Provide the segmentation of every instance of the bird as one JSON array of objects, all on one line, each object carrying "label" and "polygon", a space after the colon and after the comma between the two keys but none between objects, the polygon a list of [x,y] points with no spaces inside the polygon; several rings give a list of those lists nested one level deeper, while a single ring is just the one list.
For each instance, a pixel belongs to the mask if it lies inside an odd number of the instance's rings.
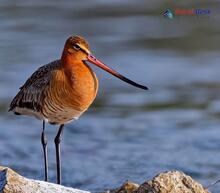
[{"label": "bird", "polygon": [[48,182],[48,163],[47,142],[47,138],[45,130],[45,125],[46,123],[58,125],[58,131],[54,139],[56,154],[56,164],[57,184],[61,184],[61,150],[60,145],[62,138],[64,127],[64,125],[79,118],[90,106],[96,97],[99,85],[98,78],[88,63],[93,64],[106,71],[116,77],[132,85],[141,89],[148,90],[148,87],[137,83],[127,78],[116,71],[109,67],[99,60],[92,54],[87,41],[83,37],[71,35],[66,41],[60,58],[38,68],[26,81],[20,88],[17,94],[10,103],[9,111],[11,111],[17,115],[25,115],[34,117],[42,121],[41,143],[43,148],[44,164],[44,180]]}]

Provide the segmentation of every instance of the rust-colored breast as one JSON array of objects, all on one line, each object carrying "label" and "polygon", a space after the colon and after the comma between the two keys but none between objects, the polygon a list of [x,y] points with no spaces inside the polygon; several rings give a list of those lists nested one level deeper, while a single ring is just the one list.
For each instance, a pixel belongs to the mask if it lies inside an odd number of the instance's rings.
[{"label": "rust-colored breast", "polygon": [[71,105],[76,108],[83,111],[89,107],[95,98],[97,93],[98,87],[98,80],[95,74],[92,70],[88,65],[83,63],[80,63],[72,67],[71,71],[67,70],[64,70],[65,76],[68,83],[68,89],[70,90],[69,97],[67,97],[66,103]]},{"label": "rust-colored breast", "polygon": [[90,68],[90,67],[83,63],[75,65],[70,69],[66,69],[62,68],[53,72],[52,79],[51,79],[49,87],[46,92],[44,115],[48,118],[50,122],[53,122],[53,118],[56,122],[61,123],[62,121],[59,119],[63,119],[63,123],[68,121],[74,118],[78,118],[91,104],[94,100],[96,96],[98,88],[98,81],[95,74]]}]

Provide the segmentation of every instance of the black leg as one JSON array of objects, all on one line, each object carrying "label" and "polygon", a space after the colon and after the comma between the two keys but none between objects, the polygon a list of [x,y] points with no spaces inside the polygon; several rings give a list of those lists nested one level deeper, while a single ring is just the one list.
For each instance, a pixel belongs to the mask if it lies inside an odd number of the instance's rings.
[{"label": "black leg", "polygon": [[57,184],[61,184],[61,164],[60,149],[60,144],[63,131],[64,127],[64,124],[60,125],[58,132],[54,140],[55,144],[56,152],[56,156],[57,172]]},{"label": "black leg", "polygon": [[48,163],[47,148],[47,138],[45,132],[45,121],[43,121],[43,130],[41,136],[41,142],[43,147],[44,157],[45,174],[45,181],[48,181]]}]

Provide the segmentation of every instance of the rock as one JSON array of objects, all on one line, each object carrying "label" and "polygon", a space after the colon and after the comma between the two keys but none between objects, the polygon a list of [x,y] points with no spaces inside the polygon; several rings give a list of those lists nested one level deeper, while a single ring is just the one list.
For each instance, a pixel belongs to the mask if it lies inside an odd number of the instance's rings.
[{"label": "rock", "polygon": [[[104,192],[107,193],[210,193],[205,189],[204,189],[202,185],[195,181],[190,177],[181,172],[177,171],[171,171],[162,173],[155,177],[151,180],[145,182],[141,185],[136,184],[131,182],[124,183],[121,187],[111,190]],[[89,193],[91,192],[70,188],[55,184],[36,180],[28,179],[21,176],[9,168],[0,166],[0,193]]]},{"label": "rock", "polygon": [[0,192],[3,193],[89,193],[91,192],[76,189],[70,188],[55,184],[42,181],[32,180],[21,176],[9,168],[0,166]]},{"label": "rock", "polygon": [[132,193],[209,193],[209,191],[205,189],[204,189],[202,185],[195,181],[189,176],[185,175],[183,172],[175,171],[170,171],[168,172],[162,173],[155,177],[151,180],[146,182],[139,186],[139,188],[135,191]]},{"label": "rock", "polygon": [[139,185],[135,183],[131,182],[125,182],[121,187],[114,189],[104,192],[102,193],[132,193],[136,190],[138,189]]}]

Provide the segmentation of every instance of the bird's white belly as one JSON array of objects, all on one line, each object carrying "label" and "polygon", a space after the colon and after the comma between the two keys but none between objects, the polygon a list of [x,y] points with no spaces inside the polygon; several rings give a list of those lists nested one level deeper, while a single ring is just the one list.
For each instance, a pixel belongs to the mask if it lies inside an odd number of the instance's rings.
[{"label": "bird's white belly", "polygon": [[15,107],[14,112],[22,114],[22,115],[33,116],[38,119],[41,120],[43,120],[50,123],[57,124],[64,124],[78,119],[83,112],[81,111],[75,110],[72,108],[67,107],[60,109],[59,109],[55,111],[51,111],[47,109],[48,110],[43,112],[39,112],[26,108]]},{"label": "bird's white belly", "polygon": [[52,111],[48,112],[45,112],[46,117],[45,115],[47,121],[51,123],[60,124],[69,123],[67,122],[73,121],[78,119],[83,112],[81,111],[79,111],[69,107],[66,107],[61,109],[56,110],[56,112]]},{"label": "bird's white belly", "polygon": [[14,108],[13,112],[18,113],[22,115],[33,116],[37,118],[37,119],[44,120],[44,119],[43,115],[39,112],[37,112],[31,109],[25,108],[15,107],[15,110]]}]

